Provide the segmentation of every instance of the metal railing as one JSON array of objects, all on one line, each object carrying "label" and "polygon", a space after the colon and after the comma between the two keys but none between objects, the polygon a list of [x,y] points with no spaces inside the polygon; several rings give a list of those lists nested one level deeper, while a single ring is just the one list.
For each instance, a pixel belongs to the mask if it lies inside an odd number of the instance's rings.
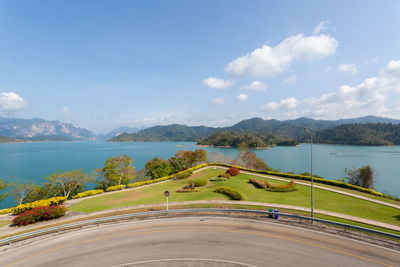
[{"label": "metal railing", "polygon": [[128,214],[118,215],[82,221],[48,228],[40,230],[13,236],[8,238],[0,239],[0,246],[9,245],[13,243],[35,237],[53,233],[59,233],[64,231],[91,225],[99,225],[103,223],[121,221],[121,220],[134,219],[141,216],[162,215],[184,213],[208,212],[229,213],[241,213],[256,214],[261,216],[276,215],[283,217],[293,218],[297,219],[301,222],[304,221],[317,222],[335,226],[344,228],[344,232],[349,229],[366,232],[367,233],[387,237],[400,241],[400,235],[385,232],[362,227],[326,220],[291,214],[279,213],[257,210],[233,209],[203,208],[197,208],[195,209],[184,209],[156,211],[152,211]]}]

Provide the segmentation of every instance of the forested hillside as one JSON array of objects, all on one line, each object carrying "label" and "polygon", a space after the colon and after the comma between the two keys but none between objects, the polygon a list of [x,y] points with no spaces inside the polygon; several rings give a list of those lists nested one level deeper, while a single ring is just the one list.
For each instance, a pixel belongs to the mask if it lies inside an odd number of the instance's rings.
[{"label": "forested hillside", "polygon": [[198,142],[198,145],[220,146],[239,147],[248,147],[252,148],[261,147],[266,147],[272,145],[297,145],[293,140],[287,140],[278,138],[270,134],[262,134],[254,132],[234,132],[220,132],[213,134],[206,138]]},{"label": "forested hillside", "polygon": [[367,124],[348,124],[342,125],[329,129],[318,131],[315,134],[314,143],[332,144],[359,145],[400,145],[400,124],[384,123],[369,123]]}]

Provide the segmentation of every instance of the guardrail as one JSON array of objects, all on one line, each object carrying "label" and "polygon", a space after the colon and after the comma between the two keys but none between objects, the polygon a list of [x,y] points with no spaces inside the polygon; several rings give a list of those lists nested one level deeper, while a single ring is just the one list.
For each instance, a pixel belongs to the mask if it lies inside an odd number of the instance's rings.
[{"label": "guardrail", "polygon": [[296,215],[281,213],[277,213],[265,211],[257,210],[233,209],[198,208],[196,209],[185,209],[154,211],[135,213],[112,216],[89,220],[57,226],[14,236],[0,240],[0,246],[9,245],[13,243],[35,237],[52,233],[58,233],[76,228],[81,228],[90,225],[99,225],[103,223],[121,221],[121,220],[134,219],[137,217],[155,215],[163,215],[181,213],[207,212],[240,213],[248,213],[257,214],[261,216],[271,215],[273,216],[278,214],[278,216],[299,219],[300,223],[304,221],[317,222],[342,227],[347,231],[347,229],[351,229],[365,232],[371,234],[378,235],[394,239],[400,241],[400,235],[380,231],[351,225],[332,221]]}]

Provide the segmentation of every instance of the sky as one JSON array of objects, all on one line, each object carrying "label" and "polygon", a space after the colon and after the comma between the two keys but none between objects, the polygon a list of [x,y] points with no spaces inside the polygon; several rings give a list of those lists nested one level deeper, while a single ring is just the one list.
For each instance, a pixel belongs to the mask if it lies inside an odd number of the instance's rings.
[{"label": "sky", "polygon": [[303,117],[318,119],[338,119],[373,115],[400,119],[400,1],[247,1],[185,1],[122,1],[52,0],[44,1],[0,0],[0,117],[38,118],[67,122],[102,134],[120,126],[144,127],[177,123],[189,125],[228,126],[248,118],[257,117],[282,120]]}]

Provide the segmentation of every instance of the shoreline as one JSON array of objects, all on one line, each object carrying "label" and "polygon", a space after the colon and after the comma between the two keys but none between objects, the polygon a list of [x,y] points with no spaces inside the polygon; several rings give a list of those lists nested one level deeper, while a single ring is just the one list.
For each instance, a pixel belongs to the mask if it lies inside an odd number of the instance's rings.
[{"label": "shoreline", "polygon": [[[196,143],[196,147],[210,147],[225,148],[237,148],[239,147],[227,146],[221,146],[205,145],[197,145]],[[250,147],[248,149],[269,149],[272,147]],[[274,146],[273,144],[272,146]]]}]

